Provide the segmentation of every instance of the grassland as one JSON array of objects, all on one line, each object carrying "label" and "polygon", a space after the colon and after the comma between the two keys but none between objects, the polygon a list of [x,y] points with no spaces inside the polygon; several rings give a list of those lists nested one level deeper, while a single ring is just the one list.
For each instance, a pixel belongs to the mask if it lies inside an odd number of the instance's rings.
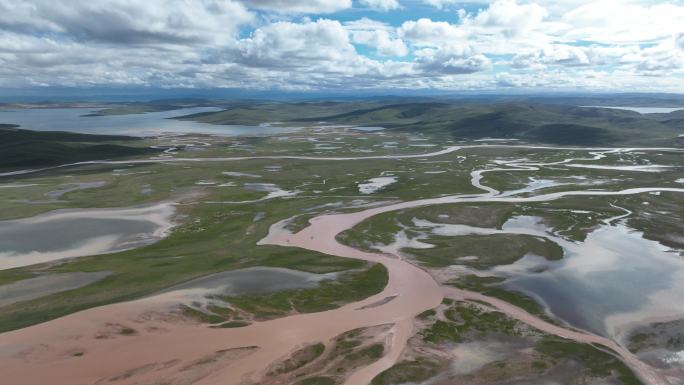
[{"label": "grassland", "polygon": [[288,383],[300,385],[341,385],[350,373],[381,358],[385,352],[385,339],[390,329],[390,325],[379,325],[371,327],[354,329],[341,334],[324,343],[320,342],[303,346],[288,356],[279,360],[270,367],[261,383],[268,384],[281,384]]},{"label": "grassland", "polygon": [[[544,334],[502,314],[472,304],[445,301],[437,310],[421,316],[420,330],[410,343],[408,352],[404,354],[405,358],[373,379],[372,385],[394,385],[420,383],[427,381],[437,384],[474,384],[545,383],[583,383],[591,379],[626,385],[642,384],[628,368],[612,355],[590,345],[576,343]],[[484,362],[463,372],[458,367],[466,360],[473,345],[476,353]],[[447,352],[464,352],[452,355]]]},{"label": "grassland", "polygon": [[[324,284],[319,293],[302,291],[298,294],[297,309],[281,308],[283,295],[275,295],[268,298],[235,298],[230,300],[262,316],[265,309],[255,309],[254,303],[269,303],[271,317],[295,311],[317,311],[370,295],[380,290],[386,282],[386,273],[378,266],[364,271],[362,262],[294,249],[256,245],[273,222],[304,213],[310,216],[333,207],[392,199],[430,196],[428,192],[414,186],[410,178],[402,179],[393,187],[368,196],[359,195],[357,184],[388,169],[407,173],[417,169],[431,169],[428,163],[414,164],[400,160],[379,160],[370,167],[365,162],[346,162],[256,159],[242,162],[183,163],[90,165],[52,170],[35,174],[5,178],[5,183],[31,186],[1,189],[0,215],[6,219],[24,217],[63,208],[117,207],[149,204],[163,200],[179,201],[177,220],[182,224],[169,237],[153,245],[125,252],[81,258],[52,266],[36,266],[0,272],[0,282],[9,283],[38,274],[79,271],[112,271],[110,277],[86,287],[4,307],[0,319],[0,330],[8,330],[40,322],[94,306],[137,298],[206,274],[250,266],[284,267],[320,273],[358,269],[362,271],[351,275],[355,280],[342,280],[358,290],[337,291],[333,283]],[[299,192],[294,197],[250,203],[229,203],[262,199],[267,193],[245,189],[243,183],[274,183],[284,189]],[[67,183],[86,183],[104,181],[104,187],[70,192],[55,200],[45,195]],[[460,178],[447,179],[434,188],[445,192],[468,188],[466,173]],[[228,156],[242,153],[219,144],[210,150],[197,154],[208,155],[213,151],[224,151]],[[256,175],[261,178],[225,175],[226,171]],[[417,178],[428,184],[429,175],[420,173]],[[216,185],[197,185],[212,180]],[[266,140],[263,146],[267,147],[272,143]],[[269,167],[279,165],[275,171]]]},{"label": "grassland", "polygon": [[551,322],[556,322],[548,316],[540,304],[535,301],[534,299],[519,292],[507,290],[499,285],[505,281],[500,277],[482,277],[475,275],[466,275],[450,282],[446,283],[464,289],[479,292],[488,296],[498,298],[515,305],[523,309],[529,313]]},{"label": "grassland", "polygon": [[373,379],[371,385],[387,385],[402,384],[419,383],[429,379],[437,374],[442,367],[440,363],[426,359],[416,359],[418,360],[404,361],[400,362],[380,374]]},{"label": "grassland", "polygon": [[318,343],[303,347],[294,353],[291,357],[276,365],[270,371],[269,375],[274,375],[291,372],[300,368],[310,363],[315,360],[323,354],[325,350],[325,345],[322,343]]},{"label": "grassland", "polygon": [[[478,269],[488,269],[496,266],[510,264],[529,254],[542,256],[549,260],[557,260],[562,258],[563,250],[556,244],[551,241],[528,235],[494,234],[496,235],[478,235],[431,238],[429,242],[436,247],[429,249],[404,249],[409,253],[415,256],[416,260],[429,267],[444,267],[460,263]],[[470,260],[465,258],[474,256],[478,258]]]},{"label": "grassland", "polygon": [[[478,192],[470,184],[469,170],[485,165],[491,157],[535,157],[548,161],[565,159],[571,152],[483,148],[464,151],[427,159],[378,159],[371,162],[355,162],[257,159],[237,162],[221,162],[96,165],[82,166],[4,179],[9,184],[37,184],[31,187],[0,189],[0,217],[6,219],[22,217],[62,208],[115,207],[138,205],[190,196],[180,208],[183,224],[168,239],[146,248],[116,254],[83,258],[49,268],[47,272],[80,271],[114,271],[111,277],[87,287],[8,307],[0,317],[4,330],[41,321],[96,305],[135,298],[202,275],[235,268],[260,265],[288,267],[321,272],[362,268],[357,262],[283,248],[254,246],[274,221],[294,216],[304,225],[307,218],[324,211],[353,204],[425,198],[449,194]],[[514,206],[502,204],[442,205],[375,216],[342,235],[340,239],[355,246],[367,248],[376,243],[390,243],[401,226],[410,226],[414,217],[441,223],[457,223],[483,227],[499,227],[509,218],[516,215],[538,215],[554,230],[569,230],[562,234],[578,241],[602,220],[624,212],[608,204],[625,205],[636,212],[633,224],[651,236],[676,242],[678,235],[646,221],[649,215],[668,216],[657,212],[679,213],[680,196],[664,193],[660,197],[646,195],[653,205],[642,205],[644,197],[624,198],[569,198],[547,203]],[[557,247],[534,238],[517,236],[513,239],[503,237],[495,242],[475,237],[427,240],[439,247],[432,249],[410,250],[424,265],[436,267],[456,262],[483,269],[517,260],[530,246],[537,254],[553,259],[560,257]],[[244,155],[245,150],[271,153],[295,151],[310,154],[313,148],[307,139],[285,141],[275,138],[217,138],[205,151],[181,151],[182,156],[227,156]],[[249,201],[264,197],[266,193],[246,190],[243,183],[269,183],[298,194],[290,198],[241,204],[224,202]],[[590,177],[615,179],[613,189],[655,183],[659,177],[648,173],[640,178],[619,178],[610,171],[590,170]],[[370,195],[359,194],[357,184],[388,171],[397,176],[398,182]],[[65,183],[105,181],[105,187],[71,192],[56,200],[46,199],[46,194]],[[485,182],[506,189],[518,188],[524,175],[536,175],[531,172],[486,174]],[[371,142],[368,148],[387,140],[384,133],[363,133],[367,140],[359,140],[359,134],[345,136],[345,132],[330,132],[324,138],[342,137],[342,142]],[[7,283],[29,277],[44,268],[29,268],[0,272],[0,282]],[[532,310],[530,305],[513,295],[487,287],[487,293],[508,299]],[[551,170],[544,177],[553,178],[578,172]],[[261,178],[226,176],[224,171],[253,174]],[[498,246],[517,244],[509,253],[494,253]],[[462,261],[458,257],[479,254],[480,260]],[[675,163],[667,154],[652,161]],[[425,174],[436,169],[449,169],[448,174]],[[571,210],[592,211],[594,215],[575,213]],[[416,148],[402,147],[401,152],[412,152]],[[216,185],[196,185],[202,181],[210,181]],[[338,150],[346,154],[354,145]],[[677,173],[673,172],[667,177],[674,182]],[[474,288],[469,282],[454,283]],[[676,221],[679,216],[675,215],[665,221]],[[554,189],[568,189],[576,186],[561,186]],[[231,182],[233,187],[216,187]],[[258,212],[264,219],[255,221]],[[405,144],[412,143],[400,135]]]},{"label": "grassland", "polygon": [[[357,115],[359,106],[326,105],[297,107],[309,111],[306,123],[313,127],[321,114],[330,114],[332,123],[359,122],[384,125],[390,115],[405,114],[398,119],[415,123],[393,126],[393,130],[361,133],[343,129],[307,129],[298,133],[271,137],[229,138],[198,136],[136,140],[108,137],[101,142],[79,135],[67,140],[58,135],[48,142],[65,140],[66,145],[93,145],[115,143],[142,150],[152,145],[171,146],[175,142],[179,150],[162,163],[81,165],[2,179],[3,184],[15,187],[0,189],[0,219],[21,218],[57,209],[137,206],[166,200],[178,202],[176,220],[179,224],[169,237],[140,249],[65,261],[61,264],[32,266],[0,272],[0,284],[19,281],[39,274],[110,271],[113,275],[84,287],[6,306],[0,311],[0,331],[16,329],[96,306],[138,298],[211,273],[253,266],[274,266],[319,273],[339,272],[338,279],[322,282],[320,287],[256,296],[220,297],[234,308],[213,307],[210,314],[185,309],[187,315],[219,327],[241,327],[254,320],[267,319],[295,313],[322,311],[378,293],[388,281],[383,266],[286,247],[256,246],[275,222],[292,217],[289,228],[302,228],[312,216],[333,211],[354,211],[370,205],[448,195],[481,193],[470,184],[470,170],[497,167],[493,160],[561,161],[568,157],[589,157],[588,151],[509,148],[472,148],[431,158],[377,159],[370,161],[338,161],[282,159],[256,159],[216,162],[174,162],[173,157],[193,158],[256,155],[359,156],[433,152],[457,143],[458,136],[450,131],[420,135],[411,127],[425,117],[458,108],[448,103],[444,106],[391,107],[376,105]],[[390,244],[401,229],[436,247],[429,249],[407,248],[402,251],[432,272],[455,264],[482,271],[515,262],[529,252],[553,260],[563,257],[559,246],[543,238],[526,235],[463,236],[447,237],[431,234],[413,223],[414,217],[438,224],[458,224],[499,229],[511,218],[522,215],[535,216],[553,232],[573,241],[580,241],[605,219],[625,213],[621,206],[635,212],[628,220],[632,227],[665,244],[681,247],[682,195],[665,193],[658,195],[641,194],[633,197],[570,197],[551,202],[522,204],[492,203],[444,204],[376,215],[339,236],[342,242],[369,250],[376,244]],[[543,190],[556,191],[596,188],[613,190],[653,185],[674,187],[682,174],[677,168],[657,173],[631,173],[623,171],[576,169],[560,166],[540,170],[486,173],[482,182],[505,192],[528,186],[530,177],[568,182]],[[421,323],[419,342],[432,350],[498,336],[528,338],[519,325],[504,316],[461,304],[446,303],[437,311],[426,312],[417,322]],[[274,373],[275,377],[295,374],[299,384],[338,384],[351,369],[380,358],[386,348],[376,340],[361,338],[353,333],[339,338],[322,350],[314,344]],[[530,348],[535,352],[527,362],[488,363],[487,374],[502,376],[516,368],[530,375],[543,375],[570,360],[583,368],[582,376],[609,378],[623,384],[635,384],[630,372],[611,356],[589,346],[573,344],[537,335]],[[427,354],[407,357],[374,380],[373,384],[394,384],[423,381],[447,370],[443,359]],[[442,282],[503,299],[541,317],[548,317],[534,299],[505,289],[502,278],[467,275]],[[592,164],[680,164],[679,154],[649,153],[640,155],[612,154]],[[361,194],[358,184],[382,175],[395,175],[397,182],[371,194]],[[293,192],[293,196],[262,200],[268,193],[247,188],[249,183],[266,183]],[[105,182],[103,187],[74,191],[52,200],[49,193],[69,183]],[[268,107],[284,115],[283,105],[249,108],[252,119],[269,117]],[[598,187],[583,183],[576,175],[601,183]],[[230,110],[235,123],[242,112],[238,108]],[[210,143],[206,146],[185,146],[177,143]],[[212,117],[228,120],[227,112]],[[595,122],[609,118],[600,113]],[[426,133],[439,125],[426,125]],[[505,114],[517,114],[517,106]]]},{"label": "grassland", "polygon": [[546,337],[538,343],[536,350],[544,355],[548,362],[552,364],[561,359],[573,359],[581,362],[592,376],[599,377],[606,377],[615,376],[620,383],[626,385],[639,385],[643,383],[636,377],[632,371],[616,358],[610,354],[589,345],[572,342],[554,337]]},{"label": "grassland", "polygon": [[361,300],[379,292],[386,286],[388,277],[386,269],[381,265],[376,264],[359,271],[349,272],[341,275],[338,279],[324,281],[315,289],[283,291],[268,295],[231,297],[220,297],[225,301],[237,308],[253,315],[258,319],[274,318],[295,313],[307,313],[324,311],[336,308],[341,304]]},{"label": "grassland", "polygon": [[[268,246],[256,247],[256,242],[265,235],[270,222],[266,220],[254,222],[255,211],[228,206],[206,205],[196,205],[184,209],[181,213],[192,219],[186,221],[169,237],[151,246],[114,254],[80,258],[48,269],[38,266],[0,272],[3,281],[15,280],[39,270],[42,274],[50,272],[97,271],[112,271],[111,276],[94,284],[78,289],[7,306],[0,315],[0,330],[8,330],[40,322],[87,308],[113,302],[128,300],[158,291],[166,287],[210,273],[252,266],[269,266],[290,268],[319,273],[364,268],[364,262],[324,255],[299,249]],[[356,298],[360,295],[369,295],[382,289],[387,278],[384,270],[376,268],[371,271],[373,281],[347,281],[348,284],[358,284],[360,292],[338,292],[330,289],[324,298],[325,302],[308,292],[300,293],[303,310],[333,306],[349,298]],[[278,205],[255,208],[264,212],[265,218],[278,218],[295,210],[291,202],[283,202]],[[278,301],[274,298],[271,303],[277,307]],[[240,303],[248,307],[248,300]]]}]

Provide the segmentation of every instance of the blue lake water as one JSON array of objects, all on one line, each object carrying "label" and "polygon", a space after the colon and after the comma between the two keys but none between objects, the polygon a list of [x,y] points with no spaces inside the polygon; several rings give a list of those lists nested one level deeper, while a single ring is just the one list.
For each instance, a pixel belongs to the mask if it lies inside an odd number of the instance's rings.
[{"label": "blue lake water", "polygon": [[152,136],[166,133],[177,134],[187,133],[220,135],[227,136],[252,135],[264,135],[282,133],[295,131],[297,128],[268,125],[252,126],[230,125],[217,125],[188,121],[175,120],[170,118],[191,114],[221,110],[214,107],[195,107],[159,112],[152,112],[141,114],[102,116],[83,116],[100,110],[96,108],[51,108],[29,109],[0,109],[0,123],[11,124],[18,124],[20,128],[41,131],[65,131],[92,134],[111,134],[141,136]]},{"label": "blue lake water", "polygon": [[627,106],[580,106],[582,107],[601,108],[614,109],[627,110],[637,112],[641,114],[647,114],[660,113],[667,114],[675,111],[684,110],[684,107],[649,107]]}]

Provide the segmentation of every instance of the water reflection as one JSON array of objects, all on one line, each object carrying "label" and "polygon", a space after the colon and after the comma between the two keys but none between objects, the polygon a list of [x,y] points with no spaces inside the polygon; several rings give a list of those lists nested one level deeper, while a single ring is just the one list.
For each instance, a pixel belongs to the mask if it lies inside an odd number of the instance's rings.
[{"label": "water reflection", "polygon": [[588,235],[583,243],[562,242],[566,255],[562,261],[549,266],[549,270],[536,274],[529,274],[509,279],[507,287],[520,290],[535,297],[545,304],[553,314],[575,326],[600,334],[614,337],[626,324],[643,321],[650,317],[674,316],[682,313],[681,303],[664,301],[654,308],[653,298],[663,293],[678,292],[674,297],[684,295],[684,290],[676,281],[677,274],[684,271],[684,261],[657,242],[644,239],[641,233],[632,230],[622,224],[614,226],[603,226]]},{"label": "water reflection", "polygon": [[322,280],[335,279],[339,273],[317,274],[283,268],[265,267],[251,267],[212,274],[169,288],[163,292],[171,292],[180,293],[190,296],[196,295],[200,297],[210,294],[232,296],[266,294],[286,290],[312,288],[317,287]]},{"label": "water reflection", "polygon": [[63,259],[127,249],[151,243],[166,235],[171,226],[171,218],[175,209],[168,202],[152,206],[117,209],[93,209],[57,211],[25,219],[0,221],[0,270]]}]

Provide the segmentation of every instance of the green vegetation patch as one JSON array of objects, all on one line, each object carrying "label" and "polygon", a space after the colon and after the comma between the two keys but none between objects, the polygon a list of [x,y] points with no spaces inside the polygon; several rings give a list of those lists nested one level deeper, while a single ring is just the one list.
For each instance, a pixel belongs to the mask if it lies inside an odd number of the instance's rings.
[{"label": "green vegetation patch", "polygon": [[365,361],[369,360],[374,361],[382,357],[385,349],[384,345],[380,343],[375,343],[358,350],[346,355],[343,360],[350,361]]},{"label": "green vegetation patch", "polygon": [[519,335],[516,330],[517,322],[501,313],[492,311],[486,311],[472,304],[456,303],[447,308],[444,312],[446,320],[436,320],[427,326],[421,333],[424,341],[435,344],[446,342],[462,342],[483,337],[491,333],[501,333],[509,335]]},{"label": "green vegetation patch", "polygon": [[439,373],[444,365],[434,360],[422,359],[407,361],[402,361],[394,365],[390,368],[384,371],[374,378],[371,383],[373,385],[395,385],[409,383],[419,383],[429,379]]},{"label": "green vegetation patch", "polygon": [[640,332],[631,334],[629,338],[628,347],[630,351],[637,352],[645,349],[657,347],[657,345],[653,343],[654,337],[656,337],[656,333],[650,333]]},{"label": "green vegetation patch", "polygon": [[316,312],[337,308],[339,304],[361,300],[379,292],[386,286],[388,278],[386,268],[379,264],[375,264],[366,269],[342,274],[339,279],[322,281],[318,288],[312,289],[290,290],[267,295],[261,295],[234,297],[223,297],[221,298],[241,310],[253,314],[260,319],[276,317],[289,314],[293,312],[305,313]]},{"label": "green vegetation patch", "polygon": [[446,341],[460,342],[464,340],[463,339],[455,323],[436,320],[430,327],[430,328],[422,332],[424,341],[432,343],[438,343]]},{"label": "green vegetation patch", "polygon": [[566,358],[571,358],[582,363],[587,369],[591,375],[599,377],[609,377],[616,376],[623,385],[642,385],[642,383],[628,367],[621,361],[612,355],[587,344],[582,344],[550,336],[542,339],[536,346],[536,350],[542,354],[552,358],[554,360],[558,360]]},{"label": "green vegetation patch", "polygon": [[391,212],[374,216],[353,227],[338,234],[337,239],[340,242],[355,247],[363,249],[370,250],[372,245],[379,244],[391,244],[394,240],[394,234],[398,232],[402,229],[395,217],[398,214]]},{"label": "green vegetation patch", "polygon": [[464,289],[478,292],[491,297],[495,297],[517,306],[530,313],[551,322],[555,322],[544,312],[543,308],[533,299],[519,292],[506,290],[499,285],[506,279],[498,277],[481,277],[474,275],[467,275],[454,282],[450,282],[451,285]]},{"label": "green vegetation patch", "polygon": [[223,322],[227,319],[224,316],[207,312],[202,311],[185,305],[181,305],[181,314],[186,317],[191,318],[203,323],[218,324]]},{"label": "green vegetation patch", "polygon": [[362,345],[363,343],[362,333],[364,329],[355,329],[344,333],[336,338],[334,347],[332,351],[332,356],[338,357],[339,356],[345,356],[352,352],[356,348]]},{"label": "green vegetation patch", "polygon": [[512,215],[515,209],[514,205],[506,204],[486,204],[471,205],[465,204],[447,204],[430,206],[406,210],[401,215],[403,223],[408,223],[409,220],[415,217],[435,223],[459,224],[477,227],[490,228],[500,228]]},{"label": "green vegetation patch", "polygon": [[[644,232],[645,238],[657,241],[667,246],[677,249],[684,249],[684,194],[678,193],[662,193],[658,195],[641,194],[633,197],[627,197],[623,205],[635,213],[628,218],[629,225]],[[648,205],[642,204],[647,201]],[[676,187],[683,187],[681,184]]]},{"label": "green vegetation patch", "polygon": [[315,377],[311,377],[303,379],[295,383],[295,385],[334,385],[337,383],[334,378],[323,376],[317,376]]},{"label": "green vegetation patch", "polygon": [[627,346],[630,351],[636,353],[653,349],[665,349],[672,352],[681,351],[684,347],[684,321],[680,320],[673,320],[675,321],[660,322],[644,325],[638,327],[630,333]]},{"label": "green vegetation patch", "polygon": [[[547,239],[528,235],[512,234],[494,234],[490,235],[473,235],[431,238],[425,241],[436,246],[432,249],[406,249],[412,254],[416,256],[417,260],[427,266],[434,267],[444,267],[456,264],[461,264],[480,269],[486,269],[500,265],[511,264],[529,253],[545,257],[550,260],[557,260],[562,258],[563,250],[559,245]],[[458,259],[471,256],[478,257],[473,259]]]},{"label": "green vegetation patch", "polygon": [[246,321],[227,321],[214,326],[212,327],[219,328],[238,328],[248,326],[252,323],[250,323]]},{"label": "green vegetation patch", "polygon": [[302,348],[293,353],[292,356],[274,366],[269,372],[270,376],[291,372],[301,368],[315,360],[323,354],[325,350],[325,345],[321,343],[317,343]]},{"label": "green vegetation patch", "polygon": [[124,136],[79,134],[64,132],[42,132],[0,127],[0,170],[25,169],[35,167],[40,167],[91,160],[141,156],[161,152],[157,149],[137,146],[138,138]]},{"label": "green vegetation patch", "polygon": [[533,137],[542,142],[566,144],[571,145],[584,145],[591,146],[597,143],[606,143],[619,141],[619,138],[610,130],[605,128],[592,126],[568,123],[556,123],[552,124],[546,124],[529,131],[527,135]]},{"label": "green vegetation patch", "polygon": [[484,310],[475,305],[469,304],[458,303],[445,311],[445,316],[451,321],[459,323],[457,328],[461,334],[475,333],[482,334],[498,332],[510,335],[517,335],[515,328],[518,322],[500,312]]},{"label": "green vegetation patch", "polygon": [[137,330],[134,329],[129,327],[123,327],[119,330],[119,334],[121,335],[128,336],[136,335],[138,334]]}]

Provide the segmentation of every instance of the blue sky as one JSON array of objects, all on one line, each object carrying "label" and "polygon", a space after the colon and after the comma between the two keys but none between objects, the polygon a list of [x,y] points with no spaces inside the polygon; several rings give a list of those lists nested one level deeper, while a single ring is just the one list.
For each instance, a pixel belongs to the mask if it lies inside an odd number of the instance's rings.
[{"label": "blue sky", "polygon": [[607,91],[684,92],[684,4],[680,1],[569,0],[559,1],[502,0],[473,2],[450,0],[192,0],[105,0],[82,2],[66,0],[0,0],[0,87],[4,93],[19,88],[132,88],[243,89],[252,91],[335,92],[484,91]]}]

